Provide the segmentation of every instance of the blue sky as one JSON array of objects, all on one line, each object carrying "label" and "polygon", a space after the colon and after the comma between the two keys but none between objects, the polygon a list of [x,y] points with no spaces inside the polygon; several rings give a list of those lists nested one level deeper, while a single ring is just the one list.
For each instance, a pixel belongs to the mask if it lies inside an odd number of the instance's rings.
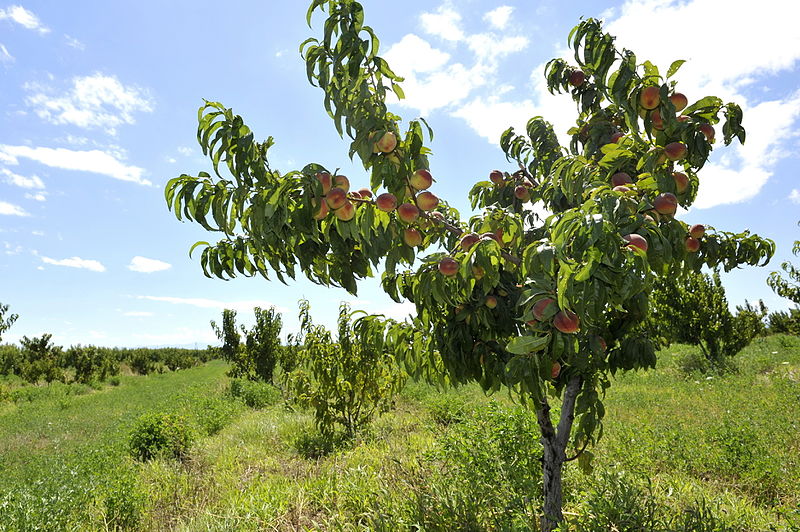
[{"label": "blue sky", "polygon": [[[218,100],[243,115],[258,137],[276,137],[272,166],[287,171],[311,162],[343,168],[357,189],[368,183],[364,171],[347,160],[346,149],[323,110],[320,90],[308,86],[297,46],[320,29],[320,18],[310,30],[305,24],[306,2],[260,1],[210,2],[201,0],[117,2],[87,0],[80,2],[34,1],[0,5],[0,299],[21,316],[4,341],[50,332],[59,344],[142,345],[204,345],[215,341],[208,322],[218,318],[223,308],[236,308],[249,324],[253,306],[276,306],[284,312],[285,332],[297,330],[296,300],[310,298],[314,317],[332,327],[340,300],[366,310],[401,317],[412,307],[392,303],[373,281],[364,283],[358,297],[302,281],[287,286],[258,279],[214,280],[206,279],[187,251],[195,241],[214,238],[195,225],[179,223],[165,207],[162,187],[172,176],[209,169],[195,142],[196,111],[203,98]],[[582,16],[602,17],[621,43],[665,68],[675,58],[689,59],[679,75],[679,89],[694,100],[711,93],[743,104],[748,137],[745,147],[720,148],[702,173],[699,201],[682,219],[735,231],[748,229],[775,240],[779,250],[769,267],[744,269],[724,277],[731,304],[762,298],[771,309],[788,307],[765,284],[766,275],[790,256],[791,242],[800,237],[800,191],[797,126],[800,122],[800,34],[793,25],[800,16],[800,3],[790,0],[728,1],[723,12],[714,0],[639,0],[632,2],[485,1],[481,0],[388,2],[364,0],[368,22],[381,36],[383,53],[402,76],[407,99],[392,106],[407,119],[423,115],[437,131],[431,161],[436,193],[463,210],[470,185],[506,163],[496,141],[507,125],[523,126],[529,117],[542,114],[564,132],[574,117],[571,101],[546,95],[540,71],[547,59],[565,53],[566,35]]]}]

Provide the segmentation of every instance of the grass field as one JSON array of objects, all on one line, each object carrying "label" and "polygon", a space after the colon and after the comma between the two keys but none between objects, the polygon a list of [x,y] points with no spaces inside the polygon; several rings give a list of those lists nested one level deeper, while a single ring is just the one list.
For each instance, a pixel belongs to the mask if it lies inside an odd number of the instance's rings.
[{"label": "grass field", "polygon": [[[540,486],[538,431],[533,417],[503,395],[487,398],[474,386],[442,391],[417,383],[409,384],[397,400],[396,408],[378,421],[354,443],[330,449],[316,436],[310,414],[289,410],[280,402],[255,410],[226,395],[225,365],[216,361],[197,368],[146,377],[123,377],[119,385],[95,388],[58,385],[6,394],[0,406],[0,530],[83,530],[125,528],[147,530],[534,530]],[[679,345],[660,353],[658,370],[617,376],[608,396],[605,435],[595,450],[594,474],[585,476],[572,462],[565,473],[565,501],[570,530],[800,530],[800,338],[775,336],[757,340],[737,357],[738,374],[708,377],[684,371],[694,351]],[[128,456],[128,436],[137,418],[148,411],[182,414],[197,436],[188,458],[181,462],[161,458],[141,465]]]}]

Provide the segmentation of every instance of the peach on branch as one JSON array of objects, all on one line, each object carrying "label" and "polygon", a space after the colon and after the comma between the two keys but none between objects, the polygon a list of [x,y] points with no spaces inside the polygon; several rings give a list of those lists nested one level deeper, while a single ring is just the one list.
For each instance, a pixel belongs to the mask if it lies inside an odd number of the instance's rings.
[{"label": "peach on branch", "polygon": [[493,295],[488,295],[485,299],[485,304],[489,309],[493,309],[496,308],[498,302],[496,297]]},{"label": "peach on branch", "polygon": [[459,244],[462,250],[467,251],[475,244],[481,239],[477,234],[473,233],[465,233],[461,238]]},{"label": "peach on branch", "polygon": [[640,98],[640,105],[645,109],[654,109],[659,106],[660,102],[660,87],[656,86],[648,86],[641,91]]},{"label": "peach on branch", "polygon": [[677,193],[682,194],[687,190],[689,181],[688,177],[685,173],[679,172],[673,172],[672,176],[675,182]]},{"label": "peach on branch", "polygon": [[330,190],[326,196],[326,201],[329,207],[334,210],[341,208],[347,200],[346,191],[340,188],[336,187]]},{"label": "peach on branch", "polygon": [[676,212],[678,203],[676,196],[672,193],[666,192],[657,196],[654,202],[654,208],[659,214],[666,215],[672,215]]},{"label": "peach on branch", "polygon": [[581,86],[585,80],[585,75],[583,71],[579,70],[576,70],[571,73],[569,78],[569,82],[572,86],[577,87]]},{"label": "peach on branch", "polygon": [[673,142],[666,145],[664,149],[664,152],[667,158],[671,161],[678,161],[682,159],[686,156],[687,152],[687,148],[685,144],[681,142]]},{"label": "peach on branch", "polygon": [[352,191],[354,192],[349,192],[349,195],[350,199],[354,199],[358,200],[362,199],[362,196],[360,192],[358,191]]},{"label": "peach on branch", "polygon": [[505,179],[504,173],[499,170],[494,170],[490,173],[489,177],[492,182],[497,185],[500,185],[504,183]]},{"label": "peach on branch", "polygon": [[685,248],[687,252],[694,253],[698,251],[700,247],[700,241],[690,235],[685,241]]},{"label": "peach on branch", "polygon": [[688,104],[688,99],[684,94],[676,92],[677,93],[672,94],[669,98],[675,108],[676,111],[679,112],[686,108]]},{"label": "peach on branch", "polygon": [[412,223],[416,220],[419,215],[419,210],[415,204],[409,203],[404,203],[397,207],[397,212],[400,219],[404,222],[408,223]]},{"label": "peach on branch", "polygon": [[458,272],[459,266],[457,261],[450,257],[445,257],[438,262],[438,268],[441,273],[446,276],[454,276]]},{"label": "peach on branch", "polygon": [[651,154],[656,154],[656,165],[661,165],[663,164],[668,160],[663,150],[659,148],[651,148],[648,153]]},{"label": "peach on branch", "polygon": [[619,185],[612,188],[613,192],[614,191],[622,193],[629,192],[632,190],[630,188],[623,185]]},{"label": "peach on branch", "polygon": [[689,117],[685,115],[682,115],[677,117],[677,121],[682,123],[687,122],[689,121]]},{"label": "peach on branch", "polygon": [[540,300],[535,303],[532,309],[532,313],[535,319],[539,321],[542,321],[547,310],[550,306],[555,303],[555,300],[551,298],[545,298]]},{"label": "peach on branch", "polygon": [[487,232],[481,234],[481,240],[492,240],[496,241],[501,247],[503,245],[502,238],[502,237],[493,232]]},{"label": "peach on branch", "polygon": [[620,139],[624,136],[622,132],[616,132],[611,135],[610,140],[611,143],[618,143]]},{"label": "peach on branch", "polygon": [[524,202],[528,202],[531,198],[530,194],[530,190],[526,187],[522,185],[517,185],[514,190],[514,194],[516,198]]},{"label": "peach on branch", "polygon": [[551,369],[551,377],[552,379],[556,379],[560,374],[561,370],[561,364],[557,361],[556,361],[552,364]]},{"label": "peach on branch", "polygon": [[351,202],[346,200],[342,206],[334,211],[334,215],[339,219],[343,221],[348,221],[352,219],[355,215],[355,206]]},{"label": "peach on branch", "polygon": [[313,200],[314,212],[315,212],[314,217],[315,220],[322,220],[329,214],[329,208],[326,201],[317,202],[317,200]]},{"label": "peach on branch", "polygon": [[333,179],[333,186],[340,188],[347,192],[349,191],[350,185],[349,179],[343,175],[336,175]]},{"label": "peach on branch", "polygon": [[422,235],[417,229],[413,228],[405,228],[403,235],[404,242],[411,247],[415,247],[419,246],[422,242]]},{"label": "peach on branch", "polygon": [[706,229],[704,225],[700,224],[696,224],[690,227],[689,232],[690,236],[696,239],[700,239],[704,236]]},{"label": "peach on branch", "polygon": [[425,190],[429,188],[433,183],[433,179],[431,174],[428,170],[424,169],[419,169],[413,173],[409,180],[410,185],[417,190]]},{"label": "peach on branch", "polygon": [[617,172],[612,176],[611,181],[612,186],[615,187],[624,185],[629,184],[633,182],[631,176],[625,172]]},{"label": "peach on branch", "polygon": [[698,131],[704,134],[708,142],[712,142],[715,137],[715,129],[709,124],[705,123],[698,126]]},{"label": "peach on branch", "polygon": [[607,352],[607,344],[605,340],[602,336],[596,335],[595,337],[603,353]]},{"label": "peach on branch", "polygon": [[394,210],[397,206],[397,199],[393,194],[389,193],[381,193],[376,199],[376,205],[379,210],[386,212],[390,212]]},{"label": "peach on branch", "polygon": [[556,329],[563,333],[571,334],[575,333],[579,330],[580,320],[578,316],[574,312],[567,310],[562,310],[554,316],[553,324]]},{"label": "peach on branch", "polygon": [[375,144],[378,150],[384,153],[390,153],[396,148],[397,144],[397,139],[394,133],[390,132],[385,132],[379,141]]},{"label": "peach on branch", "polygon": [[642,236],[638,234],[634,233],[632,234],[625,235],[621,238],[627,242],[627,247],[632,248],[637,248],[647,253],[648,247],[648,243],[646,239]]},{"label": "peach on branch", "polygon": [[360,188],[358,192],[360,195],[362,199],[370,199],[374,196],[371,190],[367,188]]},{"label": "peach on branch", "polygon": [[659,110],[656,109],[651,112],[650,117],[654,128],[659,131],[664,129],[663,119]]},{"label": "peach on branch", "polygon": [[315,178],[319,180],[322,185],[322,192],[325,196],[330,190],[332,186],[332,178],[329,172],[317,172]]},{"label": "peach on branch", "polygon": [[430,211],[434,209],[438,206],[439,200],[437,196],[432,193],[428,191],[423,191],[416,197],[416,201],[419,208],[424,211]]},{"label": "peach on branch", "polygon": [[473,277],[477,280],[478,280],[482,279],[485,275],[485,271],[483,267],[476,265],[472,265],[471,269],[472,271]]}]

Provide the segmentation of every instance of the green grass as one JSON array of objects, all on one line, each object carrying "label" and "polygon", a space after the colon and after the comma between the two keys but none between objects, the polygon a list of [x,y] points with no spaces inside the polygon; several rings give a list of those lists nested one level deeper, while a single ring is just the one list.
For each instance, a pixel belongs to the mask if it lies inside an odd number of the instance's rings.
[{"label": "green grass", "polygon": [[[123,377],[121,386],[82,390],[79,396],[59,385],[29,401],[0,402],[0,528],[15,530],[47,529],[242,530],[534,530],[540,487],[538,431],[533,417],[503,394],[488,398],[474,385],[445,391],[411,382],[398,398],[396,408],[375,422],[356,442],[331,447],[321,444],[309,412],[291,411],[280,403],[253,410],[226,397],[225,365],[215,362],[194,369],[146,377]],[[660,354],[658,370],[618,375],[606,399],[605,435],[595,449],[594,474],[584,476],[572,462],[565,472],[565,501],[570,530],[800,530],[800,338],[776,336],[757,340],[737,357],[738,373],[723,375],[686,374],[694,350],[676,345]],[[190,419],[198,437],[188,459],[135,463],[127,454],[127,436],[139,415],[152,411],[177,412]]]}]

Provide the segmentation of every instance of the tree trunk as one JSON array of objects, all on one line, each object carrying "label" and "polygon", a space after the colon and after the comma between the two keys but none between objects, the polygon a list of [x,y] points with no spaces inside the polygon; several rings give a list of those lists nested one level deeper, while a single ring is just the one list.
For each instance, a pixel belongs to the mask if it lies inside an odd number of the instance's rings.
[{"label": "tree trunk", "polygon": [[570,379],[564,392],[560,419],[557,428],[553,426],[550,414],[550,407],[545,397],[536,411],[544,448],[543,461],[543,493],[544,497],[543,514],[541,520],[541,531],[546,532],[553,532],[563,520],[562,505],[562,468],[566,458],[566,448],[569,438],[574,418],[575,401],[581,386],[581,376],[575,376]]}]

